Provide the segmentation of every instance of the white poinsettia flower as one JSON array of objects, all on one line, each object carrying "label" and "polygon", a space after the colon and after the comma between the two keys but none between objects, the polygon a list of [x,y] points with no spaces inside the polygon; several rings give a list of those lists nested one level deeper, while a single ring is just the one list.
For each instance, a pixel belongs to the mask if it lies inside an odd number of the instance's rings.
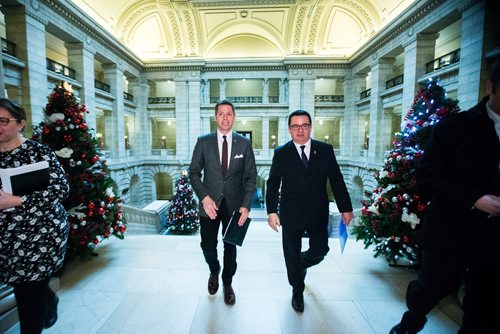
[{"label": "white poinsettia flower", "polygon": [[415,229],[417,224],[419,224],[420,220],[416,214],[414,213],[408,214],[407,212],[403,212],[401,219],[403,222],[407,222],[410,223],[412,229]]},{"label": "white poinsettia flower", "polygon": [[113,191],[111,187],[108,187],[106,190],[106,196],[111,197],[111,198],[115,197],[115,193],[114,195]]},{"label": "white poinsettia flower", "polygon": [[64,120],[65,118],[64,114],[60,113],[54,113],[50,115],[49,118],[51,122],[56,122],[58,120]]},{"label": "white poinsettia flower", "polygon": [[385,170],[381,170],[379,174],[379,178],[384,178],[388,176],[388,172]]},{"label": "white poinsettia flower", "polygon": [[67,91],[71,93],[73,92],[72,85],[71,85],[67,82],[65,81],[63,84],[63,88]]},{"label": "white poinsettia flower", "polygon": [[57,151],[55,151],[56,155],[63,158],[70,158],[73,152],[73,150],[65,147]]},{"label": "white poinsettia flower", "polygon": [[368,207],[367,209],[368,211],[373,213],[379,215],[380,213],[378,209],[378,205],[379,204],[375,203],[374,204]]}]

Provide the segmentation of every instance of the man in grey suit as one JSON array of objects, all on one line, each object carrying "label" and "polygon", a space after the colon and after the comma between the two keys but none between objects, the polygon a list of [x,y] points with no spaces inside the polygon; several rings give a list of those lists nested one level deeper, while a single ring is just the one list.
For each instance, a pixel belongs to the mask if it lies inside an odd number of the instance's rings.
[{"label": "man in grey suit", "polygon": [[[219,285],[219,275],[221,268],[217,253],[218,233],[221,222],[223,232],[226,228],[231,216],[234,211],[238,211],[242,214],[238,222],[241,227],[245,222],[249,214],[256,185],[256,170],[255,159],[250,140],[232,131],[233,124],[236,118],[234,106],[230,101],[223,100],[215,105],[215,119],[217,123],[217,131],[198,138],[194,149],[191,163],[189,169],[189,174],[193,188],[200,201],[201,245],[205,259],[210,269],[210,274],[208,282],[208,291],[212,296],[217,292]],[[237,266],[235,245],[224,242],[224,249],[222,278],[224,289],[224,300],[227,305],[235,305],[235,294],[231,285]]]}]

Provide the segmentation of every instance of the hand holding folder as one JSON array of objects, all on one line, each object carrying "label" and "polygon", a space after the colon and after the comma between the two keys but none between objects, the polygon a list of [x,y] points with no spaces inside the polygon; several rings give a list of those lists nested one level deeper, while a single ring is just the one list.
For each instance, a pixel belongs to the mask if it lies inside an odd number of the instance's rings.
[{"label": "hand holding folder", "polygon": [[26,195],[38,190],[43,190],[49,186],[49,163],[46,161],[41,161],[33,164],[23,165],[19,167],[3,169],[0,169],[0,176],[2,183],[2,187],[4,191],[10,194],[18,196]]},{"label": "hand holding folder", "polygon": [[242,246],[243,241],[246,235],[251,219],[252,218],[247,218],[243,226],[238,226],[238,222],[242,214],[238,211],[234,211],[229,222],[227,227],[223,235],[223,241],[239,246]]}]

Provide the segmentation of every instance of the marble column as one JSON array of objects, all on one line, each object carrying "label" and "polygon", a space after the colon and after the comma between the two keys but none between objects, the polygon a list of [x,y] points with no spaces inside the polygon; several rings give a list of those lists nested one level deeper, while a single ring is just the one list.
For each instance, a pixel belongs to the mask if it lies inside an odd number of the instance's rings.
[{"label": "marble column", "polygon": [[[401,120],[403,120],[408,112],[413,103],[415,95],[419,88],[418,79],[424,76],[426,70],[425,65],[434,59],[436,39],[438,38],[438,34],[433,33],[431,34],[419,34],[413,39],[404,44],[404,76],[402,100],[402,111]],[[410,27],[410,30],[408,34],[413,33]]]},{"label": "marble column", "polygon": [[268,104],[269,102],[269,79],[265,78],[264,80],[263,78],[263,84],[262,99],[262,103],[264,104]]},{"label": "marble column", "polygon": [[46,50],[45,27],[48,22],[48,18],[41,12],[35,8],[29,6],[13,5],[15,6],[2,5],[2,11],[4,15],[7,39],[16,44],[16,50],[18,58],[25,60],[25,69],[21,72],[22,94],[19,99],[27,113],[27,118],[25,134],[26,137],[31,137],[31,130],[33,125],[38,125],[44,118],[44,108],[47,103],[47,71]]},{"label": "marble column", "polygon": [[262,120],[262,151],[261,155],[263,156],[267,156],[270,154],[269,145],[269,117],[263,117]]},{"label": "marble column", "polygon": [[[466,110],[477,104],[479,99],[478,92],[481,92],[480,87],[484,80],[481,80],[481,69],[483,62],[484,29],[488,29],[485,25],[485,1],[480,1],[474,5],[466,8],[462,13],[461,21],[462,23],[461,29],[460,62],[458,85],[458,95],[460,98],[460,108]],[[498,17],[496,23],[498,28]]]},{"label": "marble column", "polygon": [[132,139],[133,139],[132,147],[134,147],[134,152],[137,157],[150,155],[152,146],[152,135],[151,122],[147,108],[148,104],[148,100],[150,93],[150,87],[148,81],[144,78],[141,77],[137,78],[133,78],[129,80],[129,88],[131,93],[134,97],[134,102],[138,108],[134,118],[134,130],[135,134]]},{"label": "marble column", "polygon": [[82,84],[82,87],[79,93],[79,97],[81,98],[81,104],[84,104],[89,113],[85,115],[86,121],[93,134],[95,135],[96,127],[95,96],[94,56],[95,50],[91,45],[91,40],[86,45],[83,43],[65,43],[68,55],[68,66],[76,71],[76,80]]},{"label": "marble column", "polygon": [[109,149],[110,149],[111,158],[115,159],[118,158],[122,158],[126,156],[125,147],[125,126],[124,103],[124,81],[123,77],[124,71],[118,64],[102,64],[105,80],[110,86],[110,92],[113,97],[114,95],[113,106],[110,114],[106,120],[106,125],[107,129],[106,134]]},{"label": "marble column", "polygon": [[371,67],[371,86],[370,109],[370,141],[368,151],[368,155],[369,159],[380,159],[383,155],[384,150],[383,145],[383,132],[382,127],[388,126],[386,120],[384,118],[384,112],[382,102],[380,95],[385,89],[385,82],[392,73],[392,67],[395,59],[391,59],[379,58]]}]

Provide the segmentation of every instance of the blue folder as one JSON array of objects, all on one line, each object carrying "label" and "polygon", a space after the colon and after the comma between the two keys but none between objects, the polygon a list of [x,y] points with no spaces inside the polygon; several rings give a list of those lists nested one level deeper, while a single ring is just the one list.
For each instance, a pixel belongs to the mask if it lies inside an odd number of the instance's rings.
[{"label": "blue folder", "polygon": [[340,244],[341,254],[343,254],[346,243],[348,237],[347,226],[344,224],[342,219],[341,218],[339,225],[339,236]]}]

